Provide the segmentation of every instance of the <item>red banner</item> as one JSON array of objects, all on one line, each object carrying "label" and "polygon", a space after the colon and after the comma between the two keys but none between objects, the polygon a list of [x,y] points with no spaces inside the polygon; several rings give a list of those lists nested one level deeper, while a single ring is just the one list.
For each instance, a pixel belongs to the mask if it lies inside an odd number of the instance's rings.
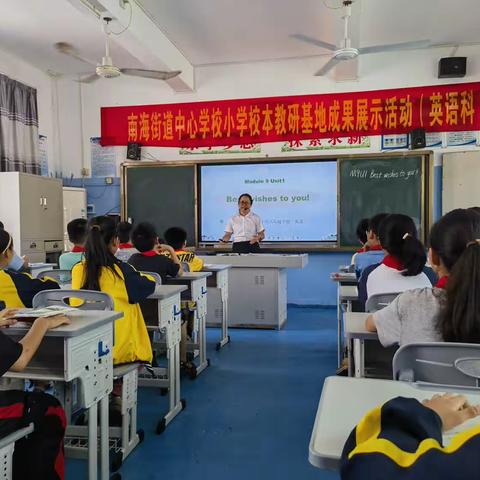
[{"label": "red banner", "polygon": [[231,100],[190,103],[113,107],[101,107],[101,142],[102,146],[125,145],[129,142],[138,142],[145,146],[183,147],[225,146],[324,138],[349,137],[407,133],[416,128],[424,128],[427,132],[480,130],[480,83],[456,84],[374,91]]}]

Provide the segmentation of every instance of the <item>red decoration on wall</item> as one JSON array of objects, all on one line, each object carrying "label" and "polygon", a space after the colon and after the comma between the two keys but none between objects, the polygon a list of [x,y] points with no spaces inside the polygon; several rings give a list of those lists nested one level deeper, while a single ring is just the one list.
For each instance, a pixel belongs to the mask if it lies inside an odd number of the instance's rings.
[{"label": "red decoration on wall", "polygon": [[101,107],[101,142],[103,146],[125,145],[129,142],[138,142],[145,146],[184,147],[226,146],[258,143],[295,141],[309,139],[364,136],[407,133],[416,128],[424,128],[427,132],[480,130],[480,82],[374,91],[246,99],[188,103],[135,106]]}]

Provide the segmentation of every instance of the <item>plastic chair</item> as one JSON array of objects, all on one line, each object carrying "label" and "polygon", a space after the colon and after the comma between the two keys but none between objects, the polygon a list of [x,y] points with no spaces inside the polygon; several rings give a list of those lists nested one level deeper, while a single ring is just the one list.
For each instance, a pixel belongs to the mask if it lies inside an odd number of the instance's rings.
[{"label": "plastic chair", "polygon": [[404,345],[397,351],[393,359],[393,376],[394,380],[453,386],[473,387],[480,388],[480,344],[453,343],[441,342],[432,342],[430,343],[415,343]]},{"label": "plastic chair", "polygon": [[139,273],[152,276],[154,278],[157,285],[162,285],[162,281],[161,277],[158,273],[154,272],[146,271],[142,271]]},{"label": "plastic chair", "polygon": [[401,292],[394,293],[377,294],[370,296],[367,300],[365,307],[366,312],[372,313],[382,309],[389,305]]},{"label": "plastic chair", "polygon": [[12,459],[15,446],[15,442],[23,438],[34,431],[34,427],[33,423],[30,423],[27,427],[17,430],[6,436],[0,439],[0,461],[1,465],[0,474],[0,480],[12,480]]},{"label": "plastic chair", "polygon": [[114,306],[113,299],[107,294],[102,292],[86,290],[45,290],[36,294],[32,302],[33,308],[39,308],[52,305],[71,306],[68,302],[69,298],[83,300],[83,303],[74,306],[81,310],[113,310]]},{"label": "plastic chair", "polygon": [[71,270],[54,269],[56,270],[47,270],[40,272],[37,276],[37,278],[43,280],[46,276],[55,280],[60,284],[64,284],[71,283],[72,279],[72,275]]}]

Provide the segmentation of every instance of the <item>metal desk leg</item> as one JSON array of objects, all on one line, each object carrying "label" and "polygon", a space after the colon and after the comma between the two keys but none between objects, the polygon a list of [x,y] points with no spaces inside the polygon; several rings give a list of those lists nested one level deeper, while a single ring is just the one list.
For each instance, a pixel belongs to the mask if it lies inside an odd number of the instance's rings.
[{"label": "metal desk leg", "polygon": [[89,480],[97,480],[97,453],[98,445],[97,430],[98,404],[94,403],[88,410],[88,476]]},{"label": "metal desk leg", "polygon": [[165,426],[169,424],[176,416],[176,415],[182,411],[185,406],[185,401],[180,399],[180,360],[179,345],[178,343],[169,349],[168,354],[169,359],[168,364],[169,392],[169,412],[164,416]]},{"label": "metal desk leg", "polygon": [[342,308],[340,298],[340,283],[337,283],[337,357],[337,367],[340,368],[342,363]]},{"label": "metal desk leg", "polygon": [[221,297],[222,301],[222,337],[219,343],[217,343],[216,350],[218,351],[225,345],[230,342],[230,338],[228,334],[228,293],[226,292],[226,288],[220,288]]},{"label": "metal desk leg", "polygon": [[354,339],[353,343],[355,368],[355,377],[360,378],[364,378],[364,340],[358,339]]},{"label": "metal desk leg", "polygon": [[206,357],[206,321],[205,314],[202,313],[199,317],[199,329],[198,333],[199,353],[199,364],[197,368],[197,375],[201,373],[203,370],[209,366],[209,361]]},{"label": "metal desk leg", "polygon": [[109,398],[106,394],[100,401],[100,444],[101,480],[109,480],[109,409]]}]

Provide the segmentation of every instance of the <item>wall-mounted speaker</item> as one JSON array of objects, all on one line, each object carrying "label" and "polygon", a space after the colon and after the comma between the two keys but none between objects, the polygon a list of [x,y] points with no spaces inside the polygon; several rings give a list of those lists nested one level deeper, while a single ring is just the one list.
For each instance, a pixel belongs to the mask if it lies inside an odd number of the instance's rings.
[{"label": "wall-mounted speaker", "polygon": [[439,59],[438,70],[438,78],[460,78],[466,76],[467,57],[447,57]]},{"label": "wall-mounted speaker", "polygon": [[127,146],[127,159],[132,160],[140,160],[141,152],[141,146],[139,143],[133,142],[129,142]]},{"label": "wall-mounted speaker", "polygon": [[410,132],[410,145],[411,149],[421,149],[426,147],[426,134],[425,129],[421,128],[417,128],[419,129],[415,129]]}]

